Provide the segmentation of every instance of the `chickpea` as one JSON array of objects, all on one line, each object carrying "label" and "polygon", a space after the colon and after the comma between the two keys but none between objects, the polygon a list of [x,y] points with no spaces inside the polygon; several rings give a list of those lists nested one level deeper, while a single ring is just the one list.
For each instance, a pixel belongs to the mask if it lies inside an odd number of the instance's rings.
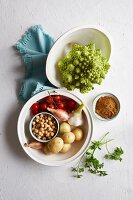
[{"label": "chickpea", "polygon": [[52,129],[55,129],[55,126],[53,124]]},{"label": "chickpea", "polygon": [[43,114],[40,114],[40,117],[43,118]]},{"label": "chickpea", "polygon": [[35,119],[39,119],[39,115],[35,117],[37,118]]},{"label": "chickpea", "polygon": [[37,123],[36,128],[40,128],[40,124],[38,124]]},{"label": "chickpea", "polygon": [[40,132],[39,131],[38,136],[41,136],[42,133]]},{"label": "chickpea", "polygon": [[50,132],[49,131],[46,135],[48,138],[50,136]]},{"label": "chickpea", "polygon": [[49,132],[51,128],[49,127],[47,129]]},{"label": "chickpea", "polygon": [[38,133],[38,129],[35,129],[35,133],[37,134]]},{"label": "chickpea", "polygon": [[47,124],[45,124],[45,127],[48,128],[50,126]]},{"label": "chickpea", "polygon": [[37,123],[34,121],[33,120],[32,125],[35,125]]},{"label": "chickpea", "polygon": [[52,121],[49,121],[48,123],[51,127],[53,125]]},{"label": "chickpea", "polygon": [[42,131],[45,129],[41,128],[38,130]]},{"label": "chickpea", "polygon": [[51,132],[51,136],[54,136],[54,132]]}]

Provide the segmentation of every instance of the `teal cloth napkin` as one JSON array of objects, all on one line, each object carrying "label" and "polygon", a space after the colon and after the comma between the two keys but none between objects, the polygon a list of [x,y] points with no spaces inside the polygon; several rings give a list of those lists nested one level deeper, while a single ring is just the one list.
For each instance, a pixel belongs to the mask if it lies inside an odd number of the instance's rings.
[{"label": "teal cloth napkin", "polygon": [[32,27],[27,31],[25,33],[19,41],[17,42],[16,47],[21,56],[22,59],[24,63],[25,69],[25,76],[23,81],[22,81],[19,95],[19,99],[24,102],[25,102],[32,96],[41,91],[50,89],[55,88],[48,80],[46,76],[45,67],[47,56],[51,48],[54,43],[54,39],[49,35],[44,32],[40,24]]}]

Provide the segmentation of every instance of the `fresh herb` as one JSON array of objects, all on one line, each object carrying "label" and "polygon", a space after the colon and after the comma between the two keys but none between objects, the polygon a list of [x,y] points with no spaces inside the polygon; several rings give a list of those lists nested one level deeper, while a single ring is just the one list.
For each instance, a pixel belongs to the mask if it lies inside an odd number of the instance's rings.
[{"label": "fresh herb", "polygon": [[114,139],[105,140],[105,138],[109,133],[108,131],[99,141],[95,141],[91,142],[91,144],[87,150],[80,159],[76,167],[72,168],[72,170],[75,174],[74,177],[79,178],[81,178],[83,175],[83,171],[84,173],[85,169],[89,171],[90,173],[99,175],[100,176],[104,176],[108,175],[106,171],[103,170],[104,164],[105,163],[101,163],[95,156],[96,150],[101,150],[101,147],[104,145],[106,145],[106,148],[108,152],[105,156],[106,159],[119,160],[121,161],[122,160],[121,156],[123,153],[123,151],[121,147],[119,148],[117,147],[112,154],[108,151],[107,144],[113,140]]},{"label": "fresh herb", "polygon": [[104,157],[107,159],[113,160],[117,160],[122,161],[122,159],[121,155],[125,153],[124,152],[122,148],[120,147],[116,147],[116,148],[113,153],[110,153],[108,150],[108,155],[107,153]]}]

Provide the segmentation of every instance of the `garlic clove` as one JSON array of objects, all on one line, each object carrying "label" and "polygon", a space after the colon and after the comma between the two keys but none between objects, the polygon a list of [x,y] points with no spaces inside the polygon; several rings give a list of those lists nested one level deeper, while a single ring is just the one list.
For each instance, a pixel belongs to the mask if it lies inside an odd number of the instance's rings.
[{"label": "garlic clove", "polygon": [[43,144],[39,142],[35,141],[34,141],[30,143],[25,143],[24,146],[27,147],[28,147],[39,150],[43,148]]}]

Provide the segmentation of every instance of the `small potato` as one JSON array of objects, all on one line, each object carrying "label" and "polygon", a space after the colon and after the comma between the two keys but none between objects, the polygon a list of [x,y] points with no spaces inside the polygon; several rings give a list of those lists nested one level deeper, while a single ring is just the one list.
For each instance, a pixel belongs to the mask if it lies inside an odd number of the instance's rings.
[{"label": "small potato", "polygon": [[42,149],[44,154],[48,155],[51,154],[51,153],[47,145],[44,145],[43,149]]},{"label": "small potato", "polygon": [[62,138],[65,144],[69,144],[73,143],[75,139],[75,135],[71,132],[67,132],[69,133],[64,133],[62,136]]},{"label": "small potato", "polygon": [[70,132],[71,130],[71,129],[70,125],[66,122],[62,122],[60,125],[60,133],[63,134],[67,132]]},{"label": "small potato", "polygon": [[64,144],[64,145],[61,151],[59,152],[63,153],[67,153],[71,148],[71,144]]},{"label": "small potato", "polygon": [[72,131],[75,136],[75,141],[80,141],[83,137],[83,132],[81,128],[76,128],[73,130]]},{"label": "small potato", "polygon": [[48,147],[49,149],[52,153],[56,153],[60,152],[63,147],[64,143],[62,139],[59,137],[57,137],[55,138],[48,143]]}]

